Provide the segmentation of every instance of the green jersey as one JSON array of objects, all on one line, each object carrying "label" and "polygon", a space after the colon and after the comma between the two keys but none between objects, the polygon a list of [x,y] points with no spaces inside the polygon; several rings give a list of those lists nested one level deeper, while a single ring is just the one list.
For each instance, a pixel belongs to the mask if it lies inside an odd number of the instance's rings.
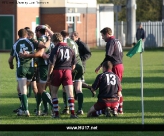
[{"label": "green jersey", "polygon": [[19,53],[23,53],[24,50],[25,52],[30,54],[34,53],[35,46],[29,39],[25,38],[20,38],[20,40],[19,38],[13,46],[10,54],[10,55],[16,57],[17,63],[17,68],[19,68],[21,66],[30,67],[34,67],[34,65],[33,58],[21,58],[19,57]]},{"label": "green jersey", "polygon": [[[41,57],[39,57],[37,61],[38,62],[38,66],[46,66],[44,65],[48,66],[48,60],[45,59]],[[47,37],[44,35],[39,38],[38,39],[38,44],[41,40],[44,44],[47,40]],[[47,54],[50,54],[51,50],[51,49],[50,45],[48,48],[45,48],[45,52],[43,53]]]},{"label": "green jersey", "polygon": [[64,39],[64,42],[68,44],[69,48],[70,46],[72,50],[73,49],[75,53],[76,57],[76,59],[77,63],[81,65],[82,64],[79,54],[78,47],[77,43],[68,37]]}]

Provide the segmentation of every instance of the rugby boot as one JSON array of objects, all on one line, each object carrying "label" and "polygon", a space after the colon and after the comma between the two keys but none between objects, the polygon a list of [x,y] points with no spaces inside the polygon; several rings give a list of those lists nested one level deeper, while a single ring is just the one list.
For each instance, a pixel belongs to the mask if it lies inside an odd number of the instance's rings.
[{"label": "rugby boot", "polygon": [[83,110],[79,110],[75,113],[78,115],[83,115],[83,113],[84,115]]},{"label": "rugby boot", "polygon": [[71,114],[70,117],[71,118],[78,118],[78,116],[76,115]]},{"label": "rugby boot", "polygon": [[62,112],[60,113],[63,114],[69,114],[69,108],[64,108]]}]

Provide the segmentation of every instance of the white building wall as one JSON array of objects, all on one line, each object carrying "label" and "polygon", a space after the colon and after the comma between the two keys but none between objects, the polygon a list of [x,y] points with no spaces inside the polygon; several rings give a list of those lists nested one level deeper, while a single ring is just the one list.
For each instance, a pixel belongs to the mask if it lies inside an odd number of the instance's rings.
[{"label": "white building wall", "polygon": [[110,27],[112,29],[113,35],[114,33],[114,9],[113,11],[114,5],[112,4],[98,4],[97,7],[97,46],[104,46],[106,44],[102,38],[100,32],[104,27]]}]

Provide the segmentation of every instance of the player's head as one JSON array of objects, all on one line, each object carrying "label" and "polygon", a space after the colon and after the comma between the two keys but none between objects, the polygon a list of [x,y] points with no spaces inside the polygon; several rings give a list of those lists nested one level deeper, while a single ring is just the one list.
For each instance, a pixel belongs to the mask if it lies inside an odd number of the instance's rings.
[{"label": "player's head", "polygon": [[65,30],[63,30],[60,32],[64,39],[65,38],[69,36],[69,33]]},{"label": "player's head", "polygon": [[141,28],[142,28],[142,22],[141,24],[140,22],[138,27]]},{"label": "player's head", "polygon": [[108,38],[112,36],[112,32],[111,28],[107,27],[103,28],[100,32],[102,37],[102,40],[103,38],[105,42],[107,42]]},{"label": "player's head", "polygon": [[27,38],[28,34],[28,33],[26,29],[20,29],[18,32],[19,39],[20,38]]},{"label": "player's head", "polygon": [[27,30],[28,34],[28,37],[26,38],[30,39],[34,39],[34,35],[33,31],[29,30]]},{"label": "player's head", "polygon": [[58,43],[63,41],[63,38],[61,34],[59,33],[54,33],[52,37],[52,42],[56,45]]},{"label": "player's head", "polygon": [[45,29],[40,28],[40,26],[37,26],[35,30],[35,31],[37,38],[42,37],[40,36],[45,35]]},{"label": "player's head", "polygon": [[103,72],[110,70],[112,70],[113,66],[113,64],[109,61],[105,61],[102,65],[103,70],[102,68]]},{"label": "player's head", "polygon": [[76,31],[75,31],[71,33],[71,39],[75,41],[78,40],[79,36],[78,32]]}]

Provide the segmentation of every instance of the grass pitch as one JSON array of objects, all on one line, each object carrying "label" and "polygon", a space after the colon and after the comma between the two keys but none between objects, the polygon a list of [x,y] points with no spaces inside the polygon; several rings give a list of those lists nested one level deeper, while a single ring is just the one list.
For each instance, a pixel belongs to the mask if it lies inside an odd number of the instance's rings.
[{"label": "grass pitch", "polygon": [[[17,96],[16,86],[17,84],[15,76],[15,69],[10,71],[8,64],[9,53],[0,53],[0,117],[0,124],[50,124],[80,124],[78,125],[87,124],[95,124],[99,125],[104,124],[108,125],[115,124],[142,124],[141,98],[141,94],[140,63],[140,54],[137,54],[130,58],[126,56],[127,51],[124,51],[124,57],[123,61],[124,67],[124,74],[122,84],[124,100],[123,111],[124,109],[124,114],[116,118],[112,117],[108,118],[101,116],[98,118],[88,118],[86,117],[88,109],[96,102],[97,98],[95,97],[91,97],[90,91],[86,89],[83,89],[84,99],[84,104],[83,106],[84,114],[77,119],[70,119],[68,115],[61,115],[60,119],[56,120],[51,118],[51,116],[41,117],[37,117],[33,111],[36,105],[34,96],[33,92],[30,98],[28,98],[29,104],[29,110],[31,114],[30,118],[21,117],[17,117],[12,111],[20,106],[20,102]],[[164,57],[163,48],[156,50],[146,50],[143,54],[143,70],[144,79],[143,77],[144,85],[143,83],[144,91],[144,124],[164,124],[164,63],[163,59]],[[100,64],[103,59],[105,54],[104,50],[92,49],[92,56],[87,62],[85,77],[85,79],[88,84],[92,84],[94,80],[97,75],[94,71],[96,67]],[[70,135],[87,135],[107,135],[116,136],[121,134],[127,136],[133,135],[138,136],[150,136],[155,134],[157,136],[164,136],[163,132],[143,132],[104,132],[69,132]],[[35,135],[35,136],[68,135],[68,132],[34,132],[36,133],[31,132],[25,133],[21,131],[20,135]],[[18,132],[0,132],[0,136],[13,136],[18,135]],[[63,110],[64,104],[63,106],[62,94],[62,90],[60,87],[59,94],[59,105]],[[77,109],[77,102],[75,102],[75,109]]]}]

